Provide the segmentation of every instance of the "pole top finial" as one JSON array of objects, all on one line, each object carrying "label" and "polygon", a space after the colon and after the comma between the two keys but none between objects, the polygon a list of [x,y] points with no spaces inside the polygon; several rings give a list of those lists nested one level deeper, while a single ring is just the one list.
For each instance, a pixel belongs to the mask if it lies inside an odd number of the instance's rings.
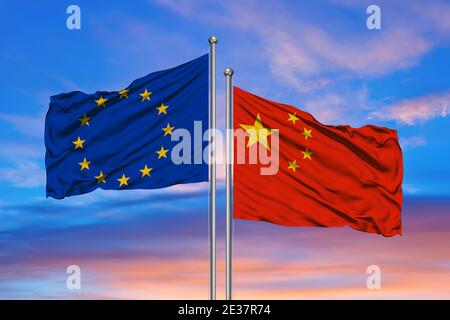
[{"label": "pole top finial", "polygon": [[232,68],[226,68],[224,72],[224,75],[227,76],[232,76],[234,72]]},{"label": "pole top finial", "polygon": [[218,38],[215,36],[210,36],[208,40],[210,44],[217,44],[218,42]]}]

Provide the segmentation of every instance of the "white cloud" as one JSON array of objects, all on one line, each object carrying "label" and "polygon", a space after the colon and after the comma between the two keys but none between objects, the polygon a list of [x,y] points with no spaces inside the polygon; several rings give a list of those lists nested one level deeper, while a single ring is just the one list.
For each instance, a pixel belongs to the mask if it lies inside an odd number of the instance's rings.
[{"label": "white cloud", "polygon": [[33,188],[37,187],[44,186],[46,182],[45,170],[39,166],[36,162],[30,161],[25,161],[17,164],[14,168],[4,168],[0,169],[0,179],[10,183],[14,186],[22,188]]},{"label": "white cloud", "polygon": [[0,150],[0,155],[4,158],[8,160],[16,162],[16,161],[23,160],[24,158],[28,159],[43,158],[45,154],[45,147],[39,143],[39,145],[35,144],[24,143],[17,141],[2,141],[2,147]]},{"label": "white cloud", "polygon": [[421,188],[420,188],[413,184],[404,183],[402,186],[402,189],[405,194],[412,194],[410,195],[416,194],[421,191]]},{"label": "white cloud", "polygon": [[43,138],[44,134],[44,128],[45,118],[44,114],[36,116],[29,116],[10,114],[4,113],[0,113],[0,119],[9,123],[18,131],[25,135],[35,137]]},{"label": "white cloud", "polygon": [[413,136],[409,137],[400,137],[400,144],[402,148],[402,149],[406,149],[413,148],[425,145],[426,143],[426,141],[424,137],[420,136]]}]

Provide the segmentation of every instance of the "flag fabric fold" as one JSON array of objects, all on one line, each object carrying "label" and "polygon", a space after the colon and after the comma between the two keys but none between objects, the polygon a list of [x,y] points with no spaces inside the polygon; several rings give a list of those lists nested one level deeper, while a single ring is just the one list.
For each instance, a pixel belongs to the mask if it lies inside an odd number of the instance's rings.
[{"label": "flag fabric fold", "polygon": [[[196,120],[202,125],[202,130],[208,130],[208,54],[171,69],[155,72],[134,81],[127,87],[117,91],[108,92],[100,91],[90,94],[77,91],[52,96],[46,118],[45,133],[47,179],[47,196],[59,199],[92,191],[97,188],[108,189],[150,189],[161,188],[177,184],[208,181],[208,163],[193,163],[173,164],[170,155],[175,143],[171,138],[175,130],[181,128],[187,130],[193,137]],[[188,156],[195,152],[192,144]],[[208,142],[202,142],[202,151]]]},{"label": "flag fabric fold", "polygon": [[402,153],[395,130],[371,125],[355,128],[345,125],[334,126],[321,124],[310,114],[291,106],[267,100],[235,87],[234,92],[234,127],[245,131],[246,136],[245,152],[251,153],[253,148],[266,148],[269,155],[274,152],[272,142],[274,129],[279,129],[279,171],[273,175],[262,175],[260,169],[266,165],[260,164],[237,164],[238,145],[235,140],[235,163],[233,168],[234,184],[234,218],[241,219],[265,221],[286,226],[340,227],[347,226],[362,231],[390,236],[401,234],[402,183],[403,173]]}]

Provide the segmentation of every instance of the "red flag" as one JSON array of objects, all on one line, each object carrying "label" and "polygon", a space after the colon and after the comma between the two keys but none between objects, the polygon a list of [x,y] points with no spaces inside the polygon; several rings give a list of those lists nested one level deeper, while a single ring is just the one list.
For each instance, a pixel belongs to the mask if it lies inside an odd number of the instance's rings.
[{"label": "red flag", "polygon": [[[245,131],[245,145],[235,138],[234,191],[234,217],[238,219],[259,220],[287,226],[305,226],[328,227],[349,226],[357,230],[391,236],[401,233],[402,179],[403,175],[402,153],[398,142],[397,131],[390,129],[371,125],[355,128],[345,125],[336,126],[324,125],[319,122],[311,115],[294,107],[269,101],[234,86],[234,129]],[[270,164],[263,164],[259,154],[256,164],[248,164],[251,158],[250,154],[257,150],[267,152],[269,159],[279,153],[279,168],[276,174],[261,175],[261,168],[268,168]],[[278,128],[279,143],[276,147],[276,132]],[[242,158],[243,151],[246,163],[242,165]]]}]

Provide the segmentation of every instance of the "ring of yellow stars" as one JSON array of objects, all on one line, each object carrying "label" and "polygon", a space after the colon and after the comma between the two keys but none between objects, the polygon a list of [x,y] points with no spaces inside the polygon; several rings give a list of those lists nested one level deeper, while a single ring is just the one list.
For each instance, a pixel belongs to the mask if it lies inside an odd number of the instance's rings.
[{"label": "ring of yellow stars", "polygon": [[108,99],[104,98],[101,95],[100,98],[94,101],[97,103],[97,108],[102,106],[105,107],[105,104]]},{"label": "ring of yellow stars", "polygon": [[158,110],[158,115],[160,115],[162,113],[167,114],[167,111],[166,111],[169,106],[165,105],[162,102],[160,106],[160,107],[155,108]]},{"label": "ring of yellow stars", "polygon": [[293,114],[289,113],[288,112],[289,119],[287,120],[293,122],[294,126],[295,125],[295,121],[299,120],[299,119],[296,115],[296,113]]},{"label": "ring of yellow stars", "polygon": [[305,151],[301,151],[303,155],[303,159],[307,159],[312,160],[311,155],[314,153],[312,152],[307,149]]},{"label": "ring of yellow stars", "polygon": [[103,173],[101,170],[98,176],[95,176],[95,177],[97,181],[97,183],[106,183],[106,175],[104,174]]},{"label": "ring of yellow stars", "polygon": [[270,147],[268,143],[268,139],[266,138],[272,134],[272,130],[264,127],[261,119],[259,114],[257,114],[255,121],[253,125],[248,125],[240,124],[241,127],[246,130],[246,131],[250,136],[247,144],[247,148],[254,144],[258,142],[262,144],[267,150],[270,150]]},{"label": "ring of yellow stars", "polygon": [[77,140],[72,142],[75,146],[75,150],[81,148],[79,149],[83,149],[83,144],[85,141],[86,140],[81,140],[81,139],[79,136]]},{"label": "ring of yellow stars", "polygon": [[299,167],[296,162],[296,160],[292,160],[294,161],[288,161],[289,164],[288,169],[288,170],[290,169],[294,171],[292,172],[296,172],[296,169],[299,168]]},{"label": "ring of yellow stars", "polygon": [[140,177],[144,178],[146,176],[150,176],[150,172],[154,169],[152,168],[148,168],[146,164],[145,167],[143,169],[139,170],[142,174],[142,176]]},{"label": "ring of yellow stars", "polygon": [[125,89],[123,90],[122,90],[118,92],[119,96],[119,99],[126,98],[128,98],[128,94],[129,90]]},{"label": "ring of yellow stars", "polygon": [[164,149],[163,145],[159,151],[156,151],[156,152],[158,155],[158,159],[160,159],[162,157],[167,158],[167,155],[168,149]]},{"label": "ring of yellow stars", "polygon": [[92,117],[87,117],[85,113],[82,118],[79,118],[80,123],[81,121],[81,126],[85,125],[89,126],[89,121],[91,118]]},{"label": "ring of yellow stars", "polygon": [[172,135],[173,132],[171,131],[176,127],[171,127],[170,124],[166,124],[168,125],[164,128],[161,129],[164,131],[164,136],[169,135],[167,134]]},{"label": "ring of yellow stars", "polygon": [[117,179],[120,182],[119,187],[124,186],[122,185],[128,186],[128,181],[130,178],[131,177],[127,177],[123,174],[121,178]]},{"label": "ring of yellow stars", "polygon": [[89,163],[90,165],[91,161],[87,161],[86,157],[84,157],[83,161],[78,164],[81,166],[80,170],[87,169],[89,170],[90,169],[89,167]]},{"label": "ring of yellow stars", "polygon": [[144,92],[139,94],[142,98],[141,101],[142,102],[146,100],[150,101],[150,95],[153,93],[146,90],[148,89],[145,89]]},{"label": "ring of yellow stars", "polygon": [[302,134],[302,136],[303,134],[306,140],[309,138],[313,138],[311,131],[312,133],[312,129],[308,130],[305,127],[304,130]]}]

